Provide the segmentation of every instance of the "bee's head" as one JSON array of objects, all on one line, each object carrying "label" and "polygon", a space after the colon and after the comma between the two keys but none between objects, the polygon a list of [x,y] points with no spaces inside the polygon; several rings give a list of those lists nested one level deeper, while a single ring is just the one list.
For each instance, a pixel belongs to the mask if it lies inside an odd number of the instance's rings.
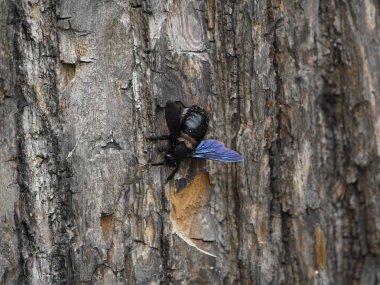
[{"label": "bee's head", "polygon": [[181,161],[189,154],[190,150],[188,149],[187,148],[184,142],[180,142],[173,147],[169,149],[170,150],[166,153],[164,157],[167,164],[174,166],[178,166],[179,162]]},{"label": "bee's head", "polygon": [[178,164],[178,163],[170,152],[169,152],[165,154],[164,158],[167,164],[174,166],[177,166]]}]

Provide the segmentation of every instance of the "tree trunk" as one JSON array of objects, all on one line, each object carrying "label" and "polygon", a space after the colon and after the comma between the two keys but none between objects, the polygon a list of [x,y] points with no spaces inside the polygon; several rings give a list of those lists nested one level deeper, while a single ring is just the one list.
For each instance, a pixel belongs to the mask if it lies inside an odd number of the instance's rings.
[{"label": "tree trunk", "polygon": [[[379,2],[375,0],[352,1],[346,0],[306,1],[158,0],[103,1],[79,0],[0,0],[0,281],[6,284],[380,284],[380,63]],[[158,150],[165,142],[153,143],[146,140],[147,136],[168,133],[163,112],[166,100],[182,100],[186,105],[198,104],[210,112],[210,126],[207,138],[218,139],[244,156],[243,163],[229,164],[200,160],[186,160],[172,181],[164,183],[172,168],[149,165],[163,158]]]}]

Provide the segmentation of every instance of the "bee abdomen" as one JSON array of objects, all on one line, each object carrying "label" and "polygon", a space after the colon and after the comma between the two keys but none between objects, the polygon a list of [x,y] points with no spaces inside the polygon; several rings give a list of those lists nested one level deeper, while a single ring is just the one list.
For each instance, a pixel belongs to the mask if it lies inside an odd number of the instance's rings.
[{"label": "bee abdomen", "polygon": [[204,109],[200,108],[197,106],[192,106],[186,114],[181,125],[181,131],[193,138],[196,143],[194,147],[198,145],[203,139],[207,132],[208,126],[208,117],[207,113]]}]

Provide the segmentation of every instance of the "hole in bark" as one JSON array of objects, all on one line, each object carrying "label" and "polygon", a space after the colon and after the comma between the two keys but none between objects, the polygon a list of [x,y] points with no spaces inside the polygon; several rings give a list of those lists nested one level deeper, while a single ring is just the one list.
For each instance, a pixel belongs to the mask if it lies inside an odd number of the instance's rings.
[{"label": "hole in bark", "polygon": [[61,66],[61,74],[60,81],[61,89],[63,89],[74,79],[76,72],[76,66],[75,64],[63,63],[62,61]]},{"label": "hole in bark", "polygon": [[113,214],[109,214],[109,215],[102,216],[100,219],[100,226],[101,226],[104,239],[106,241],[109,239],[111,232],[113,228],[113,220],[114,216]]}]

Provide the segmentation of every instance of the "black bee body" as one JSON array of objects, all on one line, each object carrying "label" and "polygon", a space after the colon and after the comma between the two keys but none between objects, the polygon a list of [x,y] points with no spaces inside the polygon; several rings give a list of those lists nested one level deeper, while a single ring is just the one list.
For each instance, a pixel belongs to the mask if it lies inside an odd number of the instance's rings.
[{"label": "black bee body", "polygon": [[[171,139],[171,147],[168,151],[164,156],[166,163],[171,165],[176,166],[194,150],[204,138],[207,132],[208,128],[208,121],[209,121],[207,113],[205,110],[197,106],[192,106],[187,110],[180,123],[178,131],[174,133]],[[177,104],[170,101],[166,105],[166,111],[172,109],[172,104]],[[167,113],[166,117],[174,115],[172,113]]]},{"label": "black bee body", "polygon": [[150,165],[168,165],[176,167],[167,179],[167,181],[171,179],[179,168],[179,163],[187,157],[192,157],[208,159],[226,162],[239,162],[243,160],[240,154],[230,149],[225,147],[223,143],[215,140],[203,140],[207,132],[209,119],[206,111],[198,106],[194,106],[187,108],[179,101],[176,102],[168,101],[165,107],[165,115],[167,126],[169,130],[169,135],[156,136],[147,138],[150,140],[170,140],[170,146],[164,157],[164,161],[157,163],[153,163]]}]

